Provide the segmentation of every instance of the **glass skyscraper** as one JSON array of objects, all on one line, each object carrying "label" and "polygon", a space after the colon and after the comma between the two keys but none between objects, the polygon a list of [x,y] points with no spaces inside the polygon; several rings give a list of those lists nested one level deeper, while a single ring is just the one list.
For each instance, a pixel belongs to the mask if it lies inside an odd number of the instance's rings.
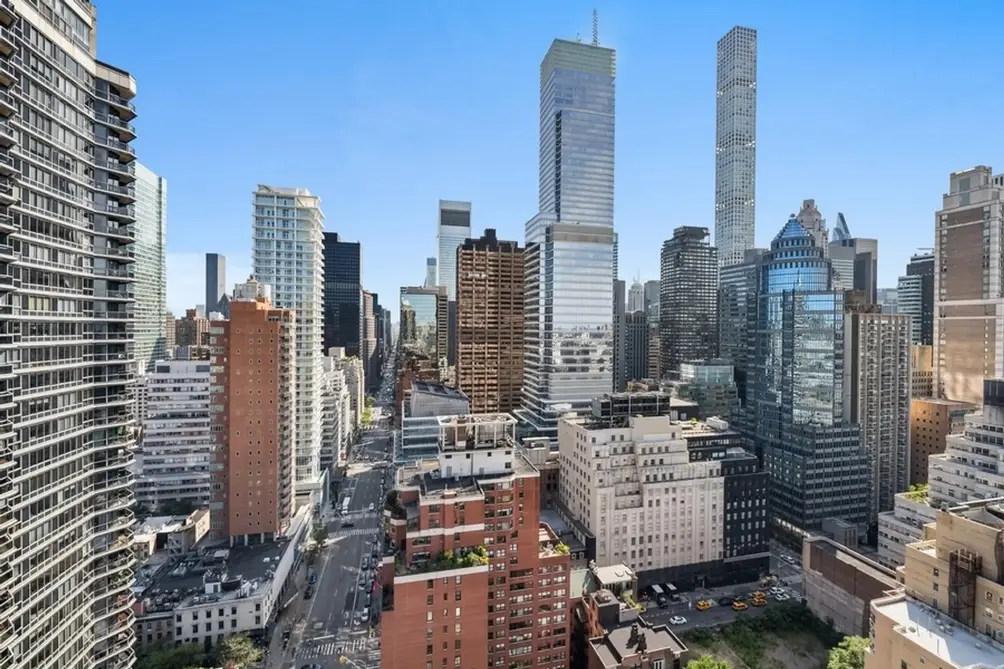
[{"label": "glass skyscraper", "polygon": [[363,329],[361,318],[362,308],[362,256],[360,243],[343,241],[337,233],[324,232],[323,236],[324,272],[323,311],[323,349],[326,354],[331,347],[344,347],[347,356],[359,356],[361,352],[361,340]]},{"label": "glass skyscraper", "polygon": [[135,357],[139,371],[144,373],[153,371],[155,361],[166,359],[166,269],[167,181],[141,164],[136,164],[136,237],[133,247],[136,260],[135,268]]},{"label": "glass skyscraper", "polygon": [[456,301],[456,262],[457,248],[471,237],[471,202],[466,202],[439,200],[439,218],[437,232],[438,254],[438,285],[446,286],[449,301]]},{"label": "glass skyscraper", "polygon": [[778,529],[798,531],[819,529],[824,519],[834,517],[863,524],[868,517],[869,471],[858,427],[844,420],[843,393],[844,371],[844,292],[831,290],[831,264],[811,233],[792,217],[775,238],[760,267],[754,347],[756,373],[753,400],[755,445],[771,478],[771,513]]},{"label": "glass skyscraper", "polygon": [[724,267],[744,262],[744,251],[754,247],[755,215],[756,119],[757,53],[757,33],[753,29],[736,26],[719,41],[717,47],[716,160],[715,207],[715,245],[719,251],[719,266]]},{"label": "glass skyscraper", "polygon": [[615,265],[613,219],[614,191],[614,115],[615,53],[613,49],[572,41],[554,40],[540,67],[540,124],[539,213],[526,224],[525,350],[522,407],[517,413],[531,431],[544,436],[556,436],[558,416],[565,410],[589,408],[592,398],[611,391],[613,382],[613,286]]}]

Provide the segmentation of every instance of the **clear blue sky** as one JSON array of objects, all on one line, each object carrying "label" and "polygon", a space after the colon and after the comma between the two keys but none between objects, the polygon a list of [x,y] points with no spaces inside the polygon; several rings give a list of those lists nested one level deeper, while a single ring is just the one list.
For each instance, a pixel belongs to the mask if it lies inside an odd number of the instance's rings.
[{"label": "clear blue sky", "polygon": [[523,241],[523,223],[536,212],[539,62],[554,37],[591,39],[591,8],[600,11],[600,42],[617,49],[616,227],[620,235],[620,278],[658,278],[658,248],[677,225],[713,226],[714,168],[715,43],[735,23],[759,30],[757,242],[765,245],[805,198],[814,198],[831,225],[842,210],[853,234],[880,239],[880,284],[892,286],[914,248],[933,245],[933,213],[940,205],[949,172],[982,163],[1004,170],[1002,66],[997,48],[1004,5],[990,3],[971,11],[933,2],[663,2],[300,0],[281,2],[258,0],[97,0],[99,56],[134,73],[138,83],[140,160],[169,180],[168,304],[175,312],[203,300],[202,253],[212,250],[229,256],[231,284],[249,269],[251,193],[257,183],[307,187],[323,199],[327,228],[364,245],[364,283],[395,311],[398,286],[422,282],[426,256],[434,255],[437,199],[473,200],[473,228],[496,227],[502,237]]}]

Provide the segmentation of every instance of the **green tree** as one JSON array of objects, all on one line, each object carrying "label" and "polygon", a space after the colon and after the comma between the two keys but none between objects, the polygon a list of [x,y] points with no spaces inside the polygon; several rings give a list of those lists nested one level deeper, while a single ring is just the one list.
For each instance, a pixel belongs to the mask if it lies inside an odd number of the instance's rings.
[{"label": "green tree", "polygon": [[218,649],[217,656],[220,663],[227,669],[243,669],[257,663],[262,657],[262,650],[255,645],[250,638],[245,635],[234,635],[224,639]]},{"label": "green tree", "polygon": [[731,664],[723,660],[718,659],[710,655],[704,655],[689,661],[686,665],[686,669],[733,669]]},{"label": "green tree", "polygon": [[865,661],[865,656],[870,646],[870,640],[859,636],[847,636],[835,647],[830,650],[826,669],[863,669]]},{"label": "green tree", "polygon": [[372,396],[367,396],[365,399],[365,406],[368,408],[374,406],[374,400]]},{"label": "green tree", "polygon": [[323,544],[330,534],[327,527],[324,523],[319,523],[314,525],[312,530],[311,537],[317,544]]}]

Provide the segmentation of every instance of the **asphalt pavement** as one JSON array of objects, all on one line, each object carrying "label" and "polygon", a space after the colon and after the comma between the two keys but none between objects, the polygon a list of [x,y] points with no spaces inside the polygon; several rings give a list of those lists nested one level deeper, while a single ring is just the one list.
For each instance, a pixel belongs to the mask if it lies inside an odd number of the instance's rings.
[{"label": "asphalt pavement", "polygon": [[[289,643],[283,653],[275,653],[273,667],[284,669],[317,663],[324,669],[339,667],[339,658],[344,655],[358,667],[373,669],[379,668],[379,625],[372,613],[378,612],[381,594],[378,586],[373,586],[375,565],[372,553],[381,536],[385,470],[379,467],[390,458],[387,451],[391,443],[389,420],[382,408],[375,405],[373,412],[374,424],[362,432],[362,441],[350,449],[347,473],[340,486],[339,496],[330,507],[322,511],[322,519],[328,529],[329,534],[315,564],[304,574],[299,596],[287,613],[285,627],[292,625]],[[345,497],[350,498],[348,514],[343,517],[340,512]],[[312,580],[312,597],[302,597]],[[370,616],[362,617],[368,608]],[[275,634],[282,634],[282,627]]]}]

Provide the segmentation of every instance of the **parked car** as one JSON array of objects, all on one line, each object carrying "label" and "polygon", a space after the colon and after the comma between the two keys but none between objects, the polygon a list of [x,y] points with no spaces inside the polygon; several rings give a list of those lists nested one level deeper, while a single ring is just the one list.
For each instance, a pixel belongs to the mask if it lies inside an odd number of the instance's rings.
[{"label": "parked car", "polygon": [[696,603],[697,610],[702,611],[706,611],[712,607],[712,603],[706,600],[701,600]]},{"label": "parked car", "polygon": [[718,604],[724,606],[728,606],[732,604],[733,603],[733,599],[729,597],[723,597],[718,599]]},{"label": "parked car", "polygon": [[673,616],[670,620],[670,624],[675,625],[684,625],[688,623],[685,617],[679,616]]},{"label": "parked car", "polygon": [[317,574],[312,572],[309,577],[309,581],[308,581],[310,585],[314,585],[317,580]]},{"label": "parked car", "polygon": [[304,599],[309,599],[312,597],[313,593],[313,586],[309,585],[308,585],[304,592],[304,596],[303,594]]}]

